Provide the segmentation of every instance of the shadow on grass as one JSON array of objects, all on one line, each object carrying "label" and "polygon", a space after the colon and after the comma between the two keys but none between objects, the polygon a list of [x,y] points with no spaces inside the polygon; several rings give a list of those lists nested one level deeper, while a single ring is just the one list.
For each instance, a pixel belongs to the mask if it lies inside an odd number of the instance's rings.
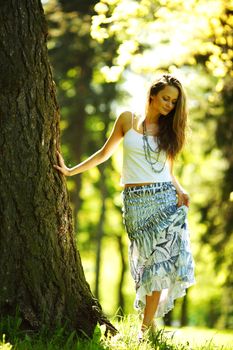
[{"label": "shadow on grass", "polygon": [[64,327],[59,326],[52,332],[47,327],[42,328],[40,332],[36,332],[31,330],[22,330],[21,323],[22,325],[22,320],[18,317],[10,317],[10,316],[0,321],[0,349],[3,350],[64,350],[106,350],[110,348],[100,342],[103,336],[101,326],[97,325],[94,331],[93,337],[89,338],[86,334],[81,335],[75,331],[71,332]]}]

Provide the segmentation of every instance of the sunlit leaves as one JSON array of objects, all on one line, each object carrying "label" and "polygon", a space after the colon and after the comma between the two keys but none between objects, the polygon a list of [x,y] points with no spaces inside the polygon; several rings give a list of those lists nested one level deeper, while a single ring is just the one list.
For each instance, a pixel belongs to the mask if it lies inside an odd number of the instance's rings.
[{"label": "sunlit leaves", "polygon": [[123,70],[123,68],[119,66],[115,66],[107,67],[109,66],[105,66],[100,69],[102,70],[100,70],[106,82],[114,82],[118,81]]},{"label": "sunlit leaves", "polygon": [[[225,11],[226,7],[231,8],[231,2],[226,2],[222,0],[205,0],[197,1],[193,0],[185,1],[180,0],[174,1],[169,0],[151,1],[144,0],[140,1],[128,0],[109,1],[105,0],[98,3],[95,8],[97,14],[93,17],[92,36],[101,43],[105,40],[114,35],[119,42],[119,47],[117,52],[118,56],[115,60],[115,65],[124,67],[129,65],[138,72],[158,69],[162,66],[189,64],[192,65],[196,63],[194,56],[198,54],[210,56],[206,63],[207,67],[216,77],[221,78],[228,72],[232,72],[232,15],[226,15]],[[147,43],[152,47],[142,55],[138,52],[139,46]],[[228,45],[228,50],[221,50],[220,46]],[[109,76],[106,73],[106,79],[109,80]]]}]

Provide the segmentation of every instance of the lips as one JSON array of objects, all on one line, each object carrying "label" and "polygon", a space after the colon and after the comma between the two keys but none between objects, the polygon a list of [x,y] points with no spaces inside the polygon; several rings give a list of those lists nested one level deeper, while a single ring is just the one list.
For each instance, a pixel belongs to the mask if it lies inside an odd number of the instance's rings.
[{"label": "lips", "polygon": [[162,109],[167,113],[171,112],[170,111],[170,109],[168,110],[165,108]]}]

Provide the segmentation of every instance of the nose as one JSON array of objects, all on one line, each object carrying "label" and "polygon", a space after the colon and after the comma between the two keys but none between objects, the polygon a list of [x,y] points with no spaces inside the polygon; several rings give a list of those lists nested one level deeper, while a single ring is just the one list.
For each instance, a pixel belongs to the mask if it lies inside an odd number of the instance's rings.
[{"label": "nose", "polygon": [[167,101],[166,108],[168,109],[172,109],[173,105],[172,106],[172,101]]}]

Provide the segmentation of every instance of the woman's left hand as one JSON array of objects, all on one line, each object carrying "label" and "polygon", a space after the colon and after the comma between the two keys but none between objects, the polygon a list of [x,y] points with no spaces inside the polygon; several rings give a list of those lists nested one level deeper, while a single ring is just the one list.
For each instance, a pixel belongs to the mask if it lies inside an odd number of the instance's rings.
[{"label": "woman's left hand", "polygon": [[187,206],[188,208],[189,206],[189,195],[185,192],[183,192],[177,191],[178,200],[177,205],[179,207],[183,205]]}]

